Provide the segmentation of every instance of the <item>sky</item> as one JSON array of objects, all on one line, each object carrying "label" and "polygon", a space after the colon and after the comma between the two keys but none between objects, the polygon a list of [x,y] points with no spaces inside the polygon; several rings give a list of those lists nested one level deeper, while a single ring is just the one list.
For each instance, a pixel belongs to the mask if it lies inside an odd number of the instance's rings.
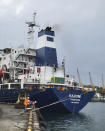
[{"label": "sky", "polygon": [[[88,84],[89,82],[89,77],[88,72],[91,72],[92,77],[93,81],[94,84],[97,85],[101,86],[101,77],[102,73],[103,73],[105,77],[105,19],[105,0],[0,0],[0,48],[10,47],[14,46],[18,46],[21,44],[27,44],[27,27],[25,24],[25,22],[33,18],[32,17],[33,12],[37,12],[36,21],[40,26],[41,28],[45,28],[47,26],[52,26],[54,29],[56,33],[56,43],[58,59],[59,63],[61,62],[64,57],[65,57],[66,61],[66,70],[67,74],[70,74],[74,76],[77,81],[77,69],[78,67],[80,73],[81,79],[83,83]],[[35,29],[35,36],[34,45],[36,45],[37,39],[37,35],[38,29]]]}]

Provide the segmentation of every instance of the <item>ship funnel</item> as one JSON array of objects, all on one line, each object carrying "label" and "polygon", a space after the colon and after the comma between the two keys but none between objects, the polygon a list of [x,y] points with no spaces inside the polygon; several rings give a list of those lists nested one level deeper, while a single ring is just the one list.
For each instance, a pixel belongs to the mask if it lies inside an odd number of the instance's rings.
[{"label": "ship funnel", "polygon": [[38,39],[37,46],[36,55],[38,58],[36,60],[36,65],[47,66],[56,67],[58,66],[57,59],[56,47],[55,40],[55,33],[52,29],[51,27],[46,27],[43,31],[43,29],[39,32],[38,33]]}]

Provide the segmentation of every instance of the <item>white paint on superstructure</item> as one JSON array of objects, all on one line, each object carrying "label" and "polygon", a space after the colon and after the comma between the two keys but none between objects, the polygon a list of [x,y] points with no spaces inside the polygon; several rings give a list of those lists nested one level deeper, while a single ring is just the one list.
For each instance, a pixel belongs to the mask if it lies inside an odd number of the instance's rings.
[{"label": "white paint on superstructure", "polygon": [[[45,47],[56,48],[55,39],[54,36],[43,35],[39,37],[38,36],[37,45],[37,49],[41,49],[39,48]],[[55,40],[52,42],[53,41],[47,41],[47,37],[51,37]]]}]

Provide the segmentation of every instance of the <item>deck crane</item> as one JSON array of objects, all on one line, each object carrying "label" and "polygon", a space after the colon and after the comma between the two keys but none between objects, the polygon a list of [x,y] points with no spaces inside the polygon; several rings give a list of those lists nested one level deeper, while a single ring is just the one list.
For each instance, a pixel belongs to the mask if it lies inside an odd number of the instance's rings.
[{"label": "deck crane", "polygon": [[105,88],[104,81],[104,77],[102,73],[102,93],[105,93]]},{"label": "deck crane", "polygon": [[84,85],[81,81],[80,75],[77,67],[77,73],[79,82],[79,86],[82,87],[84,87]]},{"label": "deck crane", "polygon": [[95,91],[95,87],[92,80],[91,73],[89,72],[90,83],[93,91]]}]

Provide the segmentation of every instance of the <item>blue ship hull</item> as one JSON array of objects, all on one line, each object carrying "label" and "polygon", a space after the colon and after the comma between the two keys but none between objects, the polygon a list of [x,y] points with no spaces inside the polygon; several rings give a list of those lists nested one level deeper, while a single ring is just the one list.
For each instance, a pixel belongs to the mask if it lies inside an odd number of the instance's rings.
[{"label": "blue ship hull", "polygon": [[41,92],[33,96],[31,96],[32,101],[33,100],[36,100],[37,101],[37,105],[36,106],[40,108],[40,107],[47,106],[47,107],[41,109],[41,111],[56,112],[79,112],[85,105],[86,107],[86,105],[93,97],[95,93],[94,91],[89,92],[87,93],[83,93],[83,91],[79,90],[73,90],[73,89],[66,91],[60,91],[55,88],[49,88],[51,89],[46,89],[46,91],[45,92]]},{"label": "blue ship hull", "polygon": [[[58,90],[55,88],[49,88],[44,91],[40,91],[39,89],[34,89],[31,91],[27,90],[23,90],[29,95],[31,100],[37,101],[36,107],[41,108],[40,111],[43,112],[71,112],[75,113],[78,112],[85,107],[88,102],[92,99],[95,93],[94,91],[89,92],[85,93],[84,94],[82,90],[77,90],[71,89],[66,91],[62,91]],[[13,90],[1,90],[0,93],[0,102],[16,102],[18,98],[19,92],[22,90],[17,90],[11,89]]]}]

